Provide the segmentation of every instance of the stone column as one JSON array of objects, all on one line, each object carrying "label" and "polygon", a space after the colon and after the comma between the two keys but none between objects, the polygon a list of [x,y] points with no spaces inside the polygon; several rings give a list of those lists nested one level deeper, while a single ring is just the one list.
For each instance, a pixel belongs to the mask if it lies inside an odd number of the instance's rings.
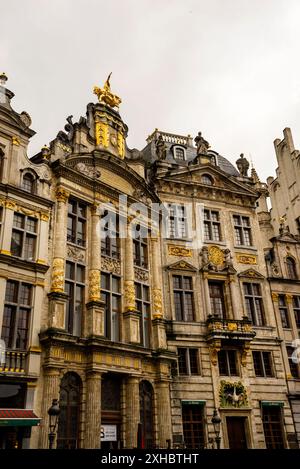
[{"label": "stone column", "polygon": [[141,313],[136,310],[135,299],[134,271],[133,254],[133,243],[130,224],[128,224],[126,236],[125,241],[125,258],[126,260],[124,272],[124,303],[125,309],[124,316],[125,334],[125,338],[126,342],[131,343],[139,344],[141,340],[140,329],[140,321]]},{"label": "stone column", "polygon": [[158,435],[158,448],[167,448],[167,440],[172,440],[171,410],[170,403],[170,397],[169,382],[165,381],[161,381],[156,384],[156,391],[157,413]]},{"label": "stone column", "polygon": [[40,443],[39,447],[42,448],[47,449],[49,445],[48,435],[49,431],[49,422],[48,409],[51,407],[53,399],[59,399],[60,389],[60,370],[55,368],[48,368],[44,370],[43,390],[42,411],[42,423],[40,427],[41,431],[40,438]]},{"label": "stone column", "polygon": [[101,219],[101,211],[99,205],[95,204],[91,208],[91,231],[89,268],[89,288],[88,293],[89,299],[87,306],[88,311],[86,325],[87,335],[97,335],[104,336],[104,305],[101,299],[101,239],[100,235]]},{"label": "stone column", "polygon": [[152,288],[152,321],[153,343],[153,347],[157,349],[167,349],[167,344],[165,326],[165,321],[163,317],[162,292],[162,279],[160,273],[161,262],[160,261],[160,245],[157,237],[153,237],[151,240],[151,254],[152,262],[151,266],[152,282],[151,286]]},{"label": "stone column", "polygon": [[3,231],[2,238],[2,245],[1,254],[10,255],[11,255],[11,244],[12,234],[13,222],[14,212],[16,209],[16,205],[13,201],[5,200],[4,204],[5,210],[3,223],[2,230]]},{"label": "stone column", "polygon": [[126,382],[126,424],[125,435],[126,439],[125,446],[127,448],[137,448],[137,438],[138,424],[140,421],[140,416],[139,393],[139,378],[133,377],[129,377]]},{"label": "stone column", "polygon": [[90,449],[100,448],[100,441],[101,419],[101,373],[93,371],[87,373],[86,380],[86,405],[85,428],[85,448]]},{"label": "stone column", "polygon": [[239,291],[238,293],[238,288],[236,288],[235,282],[234,278],[230,277],[229,280],[230,295],[232,308],[233,318],[236,319],[241,319],[238,311],[239,306],[238,303],[238,297]]},{"label": "stone column", "polygon": [[67,297],[64,291],[65,269],[66,237],[67,215],[67,201],[69,193],[62,188],[58,187],[56,191],[57,204],[56,211],[56,223],[55,236],[53,242],[54,247],[53,252],[51,286],[51,291],[49,295],[50,322],[48,326],[59,329],[65,329],[65,312]]}]

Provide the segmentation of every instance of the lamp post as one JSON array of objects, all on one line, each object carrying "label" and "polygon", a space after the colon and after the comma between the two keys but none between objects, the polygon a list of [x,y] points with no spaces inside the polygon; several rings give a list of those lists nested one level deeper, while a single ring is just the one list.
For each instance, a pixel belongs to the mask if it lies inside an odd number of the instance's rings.
[{"label": "lamp post", "polygon": [[56,430],[58,422],[58,419],[60,412],[59,404],[57,399],[52,399],[52,404],[48,411],[49,417],[49,435],[48,433],[49,441],[49,449],[53,449],[53,445],[55,438]]},{"label": "lamp post", "polygon": [[220,435],[221,419],[217,411],[217,409],[215,409],[211,421],[214,427],[215,436],[215,440],[217,448],[218,449],[220,449],[221,438]]}]

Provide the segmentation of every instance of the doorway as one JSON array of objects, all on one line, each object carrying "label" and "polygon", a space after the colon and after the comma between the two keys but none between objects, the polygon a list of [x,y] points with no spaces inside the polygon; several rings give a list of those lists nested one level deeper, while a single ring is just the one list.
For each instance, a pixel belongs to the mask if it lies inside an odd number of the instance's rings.
[{"label": "doorway", "polygon": [[247,449],[248,447],[247,443],[246,430],[246,417],[234,417],[226,417],[227,432],[229,448],[232,449]]}]

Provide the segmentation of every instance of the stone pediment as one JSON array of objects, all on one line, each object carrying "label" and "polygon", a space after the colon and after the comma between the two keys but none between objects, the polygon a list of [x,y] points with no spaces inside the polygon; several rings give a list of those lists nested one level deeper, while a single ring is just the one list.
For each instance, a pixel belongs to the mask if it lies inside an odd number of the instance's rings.
[{"label": "stone pediment", "polygon": [[244,271],[239,273],[238,275],[239,277],[255,279],[261,279],[261,280],[265,278],[264,276],[254,269],[248,269]]},{"label": "stone pediment", "polygon": [[11,127],[14,129],[18,128],[21,133],[23,133],[30,138],[35,134],[35,131],[29,128],[31,124],[31,119],[29,115],[24,111],[20,114],[19,114],[11,109],[7,109],[3,107],[1,109],[0,118],[6,126]]},{"label": "stone pediment", "polygon": [[[234,192],[242,193],[249,196],[253,196],[257,197],[256,192],[244,184],[236,180],[236,178],[227,174],[218,168],[212,165],[200,165],[202,166],[190,167],[173,171],[169,173],[164,179],[169,181],[178,182],[182,183],[199,185],[200,184],[207,188],[214,188],[226,190]],[[202,183],[202,175],[207,175],[212,178],[213,184],[209,185]]]},{"label": "stone pediment", "polygon": [[191,264],[183,260],[171,264],[165,267],[169,270],[178,270],[191,271],[196,272],[197,270],[197,268]]}]

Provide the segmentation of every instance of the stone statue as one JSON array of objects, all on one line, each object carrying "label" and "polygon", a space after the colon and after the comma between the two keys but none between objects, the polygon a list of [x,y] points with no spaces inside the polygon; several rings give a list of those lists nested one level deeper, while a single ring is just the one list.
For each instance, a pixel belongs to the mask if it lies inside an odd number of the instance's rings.
[{"label": "stone statue", "polygon": [[202,133],[200,132],[198,132],[198,134],[195,138],[194,140],[196,144],[197,150],[197,155],[202,154],[206,154],[209,147],[210,146],[208,142],[202,137]]},{"label": "stone statue", "polygon": [[240,157],[236,162],[237,167],[241,175],[241,176],[246,177],[248,176],[249,163],[247,159],[245,158],[243,153],[239,155],[241,156]]},{"label": "stone statue", "polygon": [[165,143],[161,134],[160,134],[158,138],[155,142],[156,149],[156,153],[159,160],[164,160],[166,159],[166,155],[167,149]]},{"label": "stone statue", "polygon": [[118,108],[121,102],[121,99],[116,95],[112,93],[110,86],[110,81],[111,73],[110,73],[103,87],[104,88],[102,88],[95,86],[94,89],[94,94],[96,94],[100,103],[104,103],[113,108],[113,107],[117,107]]},{"label": "stone statue", "polygon": [[231,253],[230,248],[229,250],[228,248],[224,250],[225,264],[226,267],[231,267],[233,266],[233,262]]}]

